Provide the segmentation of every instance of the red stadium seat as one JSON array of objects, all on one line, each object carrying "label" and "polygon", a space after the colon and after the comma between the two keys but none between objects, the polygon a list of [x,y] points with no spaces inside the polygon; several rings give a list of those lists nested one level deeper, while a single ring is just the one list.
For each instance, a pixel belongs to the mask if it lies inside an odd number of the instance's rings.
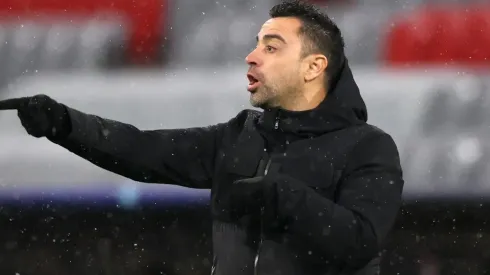
[{"label": "red stadium seat", "polygon": [[425,26],[430,36],[430,42],[424,50],[428,57],[426,62],[437,64],[448,64],[459,61],[459,57],[462,53],[460,50],[462,49],[461,44],[465,42],[463,40],[454,38],[460,37],[464,39],[465,34],[465,30],[464,14],[448,12],[442,12],[435,10],[437,11],[428,11],[423,14],[426,18],[427,26]]},{"label": "red stadium seat", "polygon": [[164,33],[164,26],[167,8],[167,1],[163,0],[140,0],[136,1],[132,0],[78,0],[74,1],[64,0],[2,0],[0,3],[0,18],[5,19],[22,19],[35,20],[47,15],[50,18],[61,16],[65,19],[74,16],[81,16],[89,18],[100,14],[111,13],[115,13],[119,16],[123,16],[129,23],[130,38],[129,45],[129,52],[131,61],[139,63],[144,63],[151,62],[158,54]]},{"label": "red stadium seat", "polygon": [[425,22],[423,17],[417,19],[412,18],[395,23],[391,29],[390,38],[387,42],[387,46],[383,56],[395,64],[405,64],[410,63],[416,60],[423,61],[427,59],[427,52],[423,50],[430,41],[430,34],[427,30],[426,26],[427,22]]},{"label": "red stadium seat", "polygon": [[490,66],[490,20],[490,6],[473,6],[469,7],[457,6],[450,7],[426,7],[407,15],[404,19],[394,19],[395,27],[389,31],[382,55],[386,63],[393,66],[421,64],[430,65],[443,65]]},{"label": "red stadium seat", "polygon": [[472,62],[472,60],[479,60],[486,63],[490,63],[490,6],[486,9],[481,9],[474,12],[474,15],[469,18],[469,24],[467,32],[468,34],[467,36],[470,42],[469,41],[466,46],[471,47],[471,50],[466,58],[466,62]]}]

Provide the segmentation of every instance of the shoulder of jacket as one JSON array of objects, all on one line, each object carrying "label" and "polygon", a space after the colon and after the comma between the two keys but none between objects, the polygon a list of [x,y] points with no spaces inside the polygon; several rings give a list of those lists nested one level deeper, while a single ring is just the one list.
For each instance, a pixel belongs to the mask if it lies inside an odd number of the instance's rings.
[{"label": "shoulder of jacket", "polygon": [[391,137],[390,135],[380,128],[376,126],[366,123],[363,124],[352,127],[354,128],[350,131],[354,131],[354,135],[358,137],[356,140],[358,141],[356,142],[361,142],[365,140],[369,140],[376,137],[387,136]]},{"label": "shoulder of jacket", "polygon": [[251,123],[260,117],[261,113],[260,111],[248,109],[247,109],[240,111],[236,116],[229,120],[227,124],[230,126],[243,126],[247,125]]},{"label": "shoulder of jacket", "polygon": [[360,127],[359,130],[363,134],[357,138],[355,144],[350,149],[346,155],[346,161],[345,165],[347,171],[356,169],[368,163],[381,163],[386,167],[390,167],[390,169],[396,169],[396,171],[401,171],[400,157],[397,146],[392,136],[376,126],[365,124]]},{"label": "shoulder of jacket", "polygon": [[381,143],[385,149],[391,148],[393,150],[398,151],[397,146],[392,136],[380,128],[376,126],[367,123],[362,125],[359,125],[355,131],[357,136],[355,144],[351,151],[362,150],[367,147],[376,146],[380,146]]}]

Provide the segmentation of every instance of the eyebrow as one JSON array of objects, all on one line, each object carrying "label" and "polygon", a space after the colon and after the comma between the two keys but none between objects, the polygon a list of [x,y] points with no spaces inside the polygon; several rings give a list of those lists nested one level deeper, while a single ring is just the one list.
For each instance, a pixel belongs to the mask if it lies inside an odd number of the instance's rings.
[{"label": "eyebrow", "polygon": [[[262,37],[263,40],[271,40],[275,39],[279,40],[285,44],[287,44],[284,38],[281,36],[277,34],[267,34]],[[256,36],[257,43],[259,40],[259,36]]]}]

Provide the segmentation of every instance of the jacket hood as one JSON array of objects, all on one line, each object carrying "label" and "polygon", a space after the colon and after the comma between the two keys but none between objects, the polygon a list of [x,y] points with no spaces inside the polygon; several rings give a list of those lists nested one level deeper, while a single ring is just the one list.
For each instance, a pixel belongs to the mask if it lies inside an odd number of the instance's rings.
[{"label": "jacket hood", "polygon": [[356,125],[367,123],[367,109],[354,78],[346,58],[344,58],[342,67],[338,74],[333,77],[333,81],[326,97],[315,109],[297,112],[280,109],[266,109],[259,120],[259,126],[265,130],[270,130],[274,129],[300,136],[315,136],[339,130]]}]

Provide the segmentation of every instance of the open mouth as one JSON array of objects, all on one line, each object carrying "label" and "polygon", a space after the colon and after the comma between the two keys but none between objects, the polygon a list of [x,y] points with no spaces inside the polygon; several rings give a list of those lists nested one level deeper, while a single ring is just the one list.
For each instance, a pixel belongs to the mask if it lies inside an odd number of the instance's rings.
[{"label": "open mouth", "polygon": [[253,92],[257,89],[260,84],[259,80],[252,75],[251,74],[247,74],[248,81],[249,81],[247,89],[249,92]]},{"label": "open mouth", "polygon": [[249,81],[249,85],[258,82],[258,81],[253,75],[249,74],[247,74],[247,77]]}]

